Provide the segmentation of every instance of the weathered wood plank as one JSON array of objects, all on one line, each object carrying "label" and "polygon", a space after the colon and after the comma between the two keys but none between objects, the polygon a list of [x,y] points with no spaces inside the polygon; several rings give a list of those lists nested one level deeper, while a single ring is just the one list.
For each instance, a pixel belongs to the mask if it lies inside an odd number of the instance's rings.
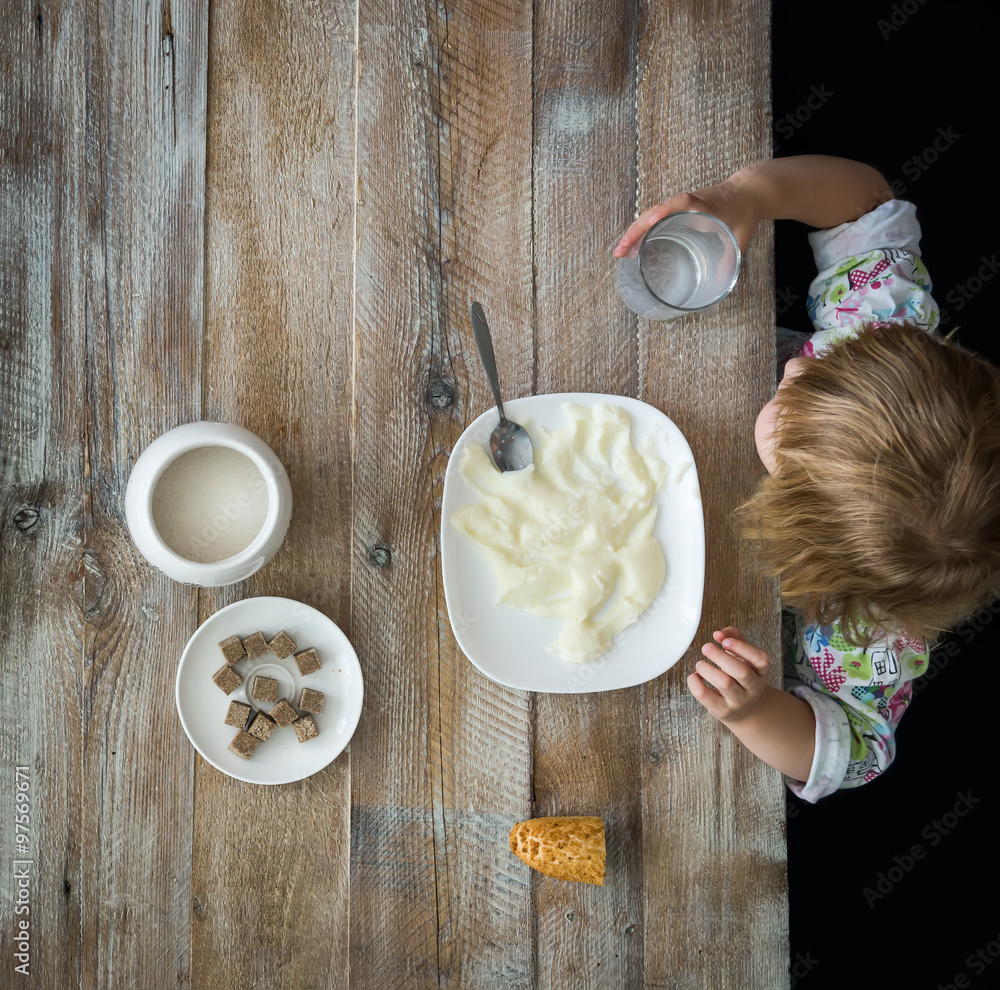
[{"label": "weathered wood plank", "polygon": [[[358,729],[353,767],[352,984],[359,986],[532,986],[531,898],[522,871],[506,849],[507,831],[529,809],[529,698],[486,681],[454,647],[438,577],[439,501],[447,455],[465,423],[491,402],[468,322],[469,304],[479,298],[497,329],[496,350],[508,394],[530,391],[532,379],[530,177],[531,10],[525,5],[460,3],[415,9],[410,5],[361,2],[359,21],[358,239],[355,476],[354,628],[366,675],[368,717]],[[389,567],[375,567],[370,548],[379,541],[392,553]]]},{"label": "weathered wood plank", "polygon": [[[28,921],[27,985],[79,987],[81,980],[81,956],[56,940],[65,931],[76,942],[81,924],[81,849],[87,844],[81,832],[83,663],[81,578],[84,560],[84,455],[80,442],[80,409],[84,402],[83,352],[85,331],[82,283],[85,244],[82,166],[85,143],[83,106],[74,96],[84,72],[83,21],[79,11],[64,11],[39,23],[31,6],[5,4],[0,42],[0,428],[0,694],[9,717],[0,721],[0,748],[6,793],[14,797],[16,765],[27,767],[27,819],[15,820],[15,802],[8,801],[4,922],[0,934],[5,983],[18,981],[13,937],[16,923]],[[28,871],[27,900],[19,900],[13,858],[31,860],[15,869]],[[27,827],[26,849],[21,852],[14,840],[17,824]]]},{"label": "weathered wood plank", "polygon": [[[577,390],[635,396],[637,383],[636,321],[617,295],[611,249],[633,214],[635,199],[635,156],[636,6],[631,0],[605,0],[584,5],[560,0],[540,0],[536,17],[535,56],[535,224],[537,351],[536,389],[539,393]],[[594,814],[604,818],[609,853],[605,886],[598,888],[533,877],[538,924],[538,987],[640,987],[644,950],[640,781],[640,687],[627,690],[579,695],[538,694],[536,701],[535,815]]]},{"label": "weathered wood plank", "polygon": [[[652,325],[640,320],[640,397],[664,409],[685,432],[696,458],[706,515],[707,581],[701,628],[688,655],[665,676],[645,686],[642,777],[644,888],[646,924],[645,986],[658,988],[787,986],[787,904],[782,783],[778,774],[751,756],[691,698],[684,681],[712,630],[733,621],[755,642],[779,656],[777,587],[757,576],[734,534],[730,511],[750,493],[762,471],[753,446],[752,425],[774,382],[772,248],[770,230],[762,228],[745,261],[734,296],[704,314]],[[768,156],[770,143],[769,70],[769,8],[763,1],[746,4],[711,2],[665,5],[640,3],[638,116],[639,202],[643,208],[676,193],[718,181],[740,166]]]},{"label": "weathered wood plank", "polygon": [[575,389],[635,396],[637,381],[636,319],[619,298],[615,285],[615,261],[610,250],[633,215],[636,193],[635,101],[637,12],[634,0],[602,0],[584,5],[565,0],[538,0],[535,43],[534,131],[535,135],[534,194],[535,289],[538,327],[536,388],[539,393]]},{"label": "weathered wood plank", "polygon": [[[184,985],[188,978],[189,832],[160,827],[164,819],[183,823],[191,814],[190,751],[171,708],[173,669],[154,658],[178,653],[193,625],[193,595],[152,572],[131,548],[122,516],[122,498],[131,463],[143,446],[164,429],[197,415],[198,397],[181,385],[198,372],[201,317],[205,7],[191,4],[167,32],[161,6],[103,11],[67,4],[23,9],[17,31],[4,39],[17,64],[4,81],[32,80],[10,131],[16,155],[5,159],[5,189],[15,197],[4,217],[18,217],[3,244],[19,253],[2,267],[21,274],[2,331],[16,360],[3,366],[16,384],[13,402],[25,424],[4,452],[12,488],[16,565],[11,574],[10,658],[36,657],[43,683],[27,678],[23,744],[37,769],[38,859],[35,972],[46,985],[112,987],[138,984]],[[158,760],[146,756],[149,740],[156,740]],[[17,602],[27,592],[35,602],[27,608]]]},{"label": "weathered wood plank", "polygon": [[[25,707],[49,757],[39,769],[39,826],[51,843],[39,861],[44,874],[38,932],[45,932],[46,905],[66,903],[50,932],[78,932],[79,939],[54,939],[42,965],[56,984],[118,987],[143,977],[165,984],[187,981],[187,878],[190,842],[183,830],[159,831],[160,814],[182,821],[191,812],[187,749],[170,711],[171,673],[158,665],[134,662],[180,648],[193,617],[191,595],[150,572],[130,548],[121,516],[121,500],[132,457],[160,430],[192,415],[197,403],[178,385],[197,364],[201,302],[203,152],[199,134],[204,102],[205,23],[196,7],[174,27],[160,7],[108,15],[67,5],[35,10],[8,43],[29,41],[33,63],[20,65],[4,79],[40,81],[28,90],[27,115],[36,133],[26,136],[22,117],[8,133],[17,153],[7,161],[23,226],[6,244],[28,249],[8,266],[23,273],[4,323],[15,354],[16,403],[32,423],[12,445],[8,464],[15,480],[34,489],[33,503],[17,516],[22,531],[34,530],[33,514],[63,521],[60,539],[42,567],[20,562],[17,587],[40,587],[42,607],[22,610],[9,627],[23,649],[64,664],[48,672],[45,694]],[[160,760],[141,759],[141,743],[156,738]],[[44,793],[48,775],[68,783],[54,795]],[[165,399],[152,409],[146,399],[150,389]],[[41,548],[49,528],[41,527],[35,540]]]},{"label": "weathered wood plank", "polygon": [[204,242],[204,130],[207,36],[207,3],[178,6],[155,4],[87,8],[87,173],[86,346],[85,361],[88,403],[81,423],[86,455],[83,659],[83,834],[92,848],[83,848],[83,986],[186,985],[190,978],[190,878],[192,795],[192,754],[173,707],[175,664],[157,658],[177,658],[194,627],[196,594],[151,569],[132,547],[123,518],[123,495],[131,467],[143,448],[164,430],[199,417]]},{"label": "weathered wood plank", "polygon": [[[435,71],[429,78],[437,142],[440,239],[441,315],[431,347],[431,376],[454,380],[457,399],[451,412],[432,408],[428,425],[435,556],[446,458],[464,426],[494,402],[473,339],[469,314],[471,302],[479,299],[490,319],[506,395],[529,394],[534,361],[532,313],[532,236],[531,5],[513,0],[485,5],[464,0],[450,5],[446,17],[430,19]],[[433,562],[439,635],[437,663],[431,665],[428,702],[431,715],[430,752],[434,773],[435,872],[439,903],[438,968],[442,987],[533,987],[535,966],[534,915],[526,869],[510,854],[506,839],[514,822],[530,815],[531,703],[527,693],[504,688],[482,675],[458,648],[451,633],[438,560]]]},{"label": "weathered wood plank", "polygon": [[437,211],[437,145],[428,84],[434,57],[423,5],[374,4],[360,0],[358,50],[357,221],[355,359],[356,400],[354,425],[355,483],[352,576],[352,628],[365,676],[366,704],[353,744],[350,956],[353,986],[436,987],[438,983],[438,901],[435,876],[434,767],[431,762],[429,699],[432,668],[437,664],[436,589],[428,577],[433,571],[434,521],[429,499],[427,394],[440,314],[440,265]]},{"label": "weathered wood plank", "polygon": [[[201,592],[202,619],[233,600],[259,595],[276,595],[305,602],[333,618],[350,637],[350,582],[353,238],[354,234],[355,14],[353,3],[260,2],[212,5],[208,142],[205,418],[239,423],[265,439],[288,470],[293,492],[293,518],[284,544],[272,561],[246,583]],[[323,771],[299,783],[266,788],[235,781],[198,759],[195,792],[193,970],[196,987],[263,986],[293,990],[347,986],[350,755],[347,751]]]}]

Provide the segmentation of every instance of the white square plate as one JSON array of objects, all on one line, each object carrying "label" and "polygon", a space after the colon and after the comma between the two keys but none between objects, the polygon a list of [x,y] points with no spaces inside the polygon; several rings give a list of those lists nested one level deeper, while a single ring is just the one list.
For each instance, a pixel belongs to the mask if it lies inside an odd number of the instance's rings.
[{"label": "white square plate", "polygon": [[581,693],[626,688],[659,676],[682,657],[695,636],[701,615],[705,562],[704,519],[694,459],[686,439],[676,425],[658,409],[630,397],[588,393],[560,393],[514,399],[503,403],[508,418],[523,424],[528,419],[552,432],[569,425],[561,408],[568,402],[590,407],[606,402],[623,408],[631,420],[631,437],[634,447],[650,434],[669,469],[668,481],[657,496],[658,512],[654,531],[666,558],[666,578],[660,593],[641,618],[616,637],[609,652],[585,665],[565,661],[545,648],[557,638],[562,619],[535,615],[497,603],[497,585],[491,569],[478,547],[451,526],[451,515],[461,506],[479,501],[479,496],[459,474],[461,450],[473,442],[487,446],[498,415],[492,409],[472,422],[456,443],[447,468],[443,490],[441,539],[443,582],[451,626],[459,646],[474,665],[494,681],[521,690],[558,693]]},{"label": "white square plate", "polygon": [[[278,784],[301,780],[324,768],[343,751],[359,722],[363,696],[361,669],[355,651],[341,629],[326,615],[303,603],[279,597],[257,597],[236,602],[216,612],[199,627],[186,645],[177,671],[176,702],[182,726],[195,748],[208,762],[231,777],[258,784]],[[323,712],[313,715],[319,735],[300,744],[292,727],[275,728],[268,741],[260,742],[248,761],[227,749],[238,729],[224,723],[230,702],[234,700],[268,712],[274,705],[249,700],[251,681],[257,673],[279,680],[279,695],[296,708],[302,687],[308,687],[325,693]],[[282,629],[296,642],[296,652],[315,647],[321,663],[320,669],[303,677],[291,656],[283,660],[270,653],[256,659],[243,658],[234,666],[244,681],[228,696],[211,679],[225,661],[218,644],[234,634],[244,638],[260,630],[269,642]]]}]

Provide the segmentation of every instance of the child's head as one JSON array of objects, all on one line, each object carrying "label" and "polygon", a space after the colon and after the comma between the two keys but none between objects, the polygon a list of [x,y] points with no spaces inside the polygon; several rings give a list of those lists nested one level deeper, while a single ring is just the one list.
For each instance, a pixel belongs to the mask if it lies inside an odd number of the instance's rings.
[{"label": "child's head", "polygon": [[851,631],[886,623],[929,638],[959,621],[995,592],[1000,578],[1000,371],[982,359],[909,323],[863,327],[858,336],[837,344],[822,358],[791,361],[779,391],[761,413],[756,430],[758,448],[769,474],[751,500],[739,510],[746,534],[760,542],[760,560],[766,572],[780,576],[783,599],[824,624],[841,619]]}]

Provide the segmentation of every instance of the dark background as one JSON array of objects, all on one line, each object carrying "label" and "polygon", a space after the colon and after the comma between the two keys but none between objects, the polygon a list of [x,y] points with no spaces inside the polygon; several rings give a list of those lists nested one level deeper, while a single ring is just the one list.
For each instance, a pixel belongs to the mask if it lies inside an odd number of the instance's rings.
[{"label": "dark background", "polygon": [[[804,990],[867,985],[945,990],[1000,986],[1000,931],[999,874],[994,840],[1000,820],[995,784],[993,689],[1000,614],[1000,607],[972,618],[935,651],[899,729],[897,759],[882,779],[809,805],[787,794],[792,986]],[[997,314],[1000,297],[1000,246],[997,242],[996,75],[1000,54],[993,43],[997,20],[991,5],[912,0],[836,7],[775,0],[773,7],[773,92],[775,156],[821,153],[860,159],[881,170],[900,197],[916,202],[923,233],[921,252],[933,282],[945,332],[958,326],[957,340],[1000,365]],[[815,272],[803,225],[784,220],[776,225],[776,282],[779,325],[809,331],[805,291]]]}]

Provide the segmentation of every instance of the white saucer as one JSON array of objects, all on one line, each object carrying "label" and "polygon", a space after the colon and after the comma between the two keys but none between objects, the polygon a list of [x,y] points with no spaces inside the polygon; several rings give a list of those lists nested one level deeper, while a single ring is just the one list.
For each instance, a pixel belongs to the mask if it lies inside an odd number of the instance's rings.
[{"label": "white saucer", "polygon": [[[195,748],[208,762],[229,776],[252,783],[279,784],[303,779],[326,767],[345,749],[358,723],[363,701],[363,683],[360,665],[350,641],[330,618],[308,605],[280,597],[257,597],[233,603],[213,615],[200,626],[184,649],[178,669],[176,685],[176,703],[182,726]],[[250,700],[251,679],[258,673],[278,679],[280,695],[296,708],[303,686],[325,693],[324,711],[313,716],[319,732],[316,737],[300,744],[292,727],[275,728],[268,740],[260,743],[248,761],[227,749],[238,729],[224,723],[231,700],[269,712],[273,705]],[[235,634],[244,638],[259,630],[270,640],[282,629],[296,642],[296,652],[315,647],[322,665],[312,674],[301,676],[292,657],[282,660],[270,652],[255,660],[244,658],[234,666],[244,681],[228,696],[212,681],[212,676],[225,662],[218,643]]]}]

